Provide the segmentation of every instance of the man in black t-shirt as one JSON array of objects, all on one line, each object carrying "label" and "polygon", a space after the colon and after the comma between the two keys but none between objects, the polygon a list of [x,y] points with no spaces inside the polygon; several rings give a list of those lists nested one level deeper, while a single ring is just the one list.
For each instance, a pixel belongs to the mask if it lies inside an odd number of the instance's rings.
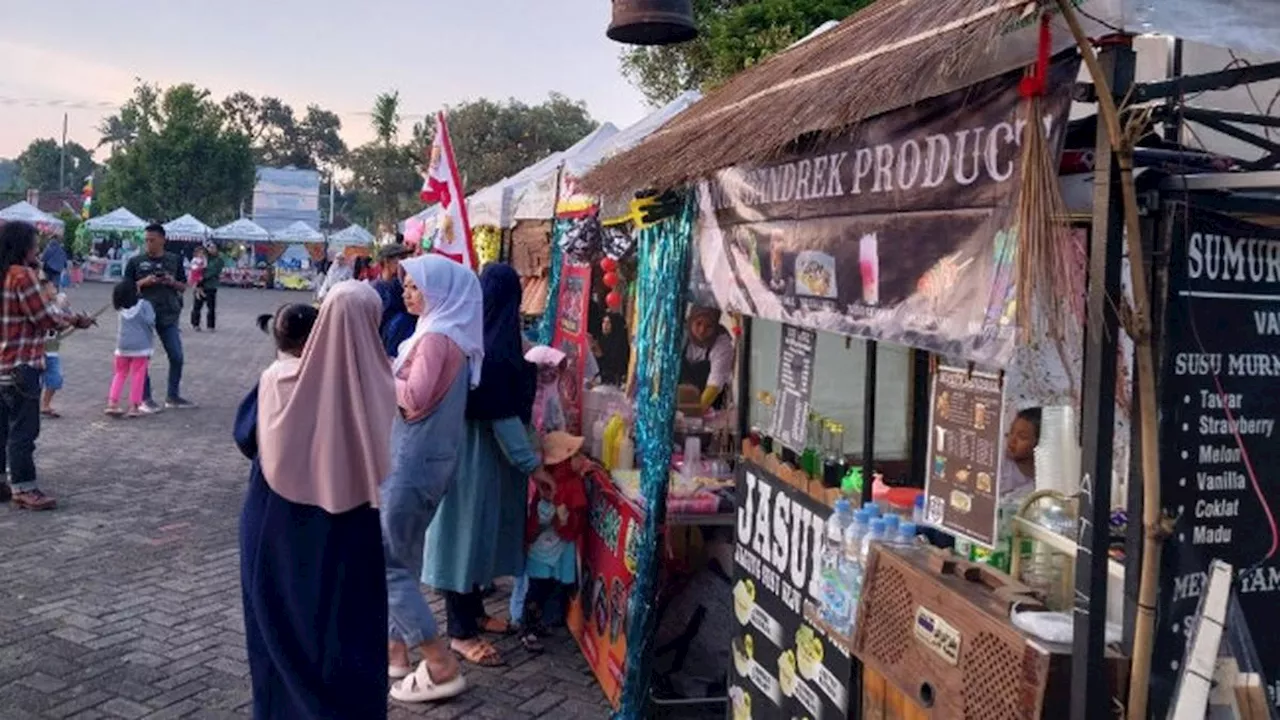
[{"label": "man in black t-shirt", "polygon": [[[156,316],[156,330],[169,362],[169,372],[165,407],[176,409],[193,408],[194,404],[181,397],[180,388],[184,360],[180,329],[184,292],[186,288],[186,276],[181,257],[165,251],[165,230],[160,224],[152,224],[145,229],[145,252],[130,259],[124,269],[124,278],[136,282],[141,297],[153,305]],[[148,373],[141,412],[151,414],[161,411],[161,407],[153,400],[151,381]]]}]

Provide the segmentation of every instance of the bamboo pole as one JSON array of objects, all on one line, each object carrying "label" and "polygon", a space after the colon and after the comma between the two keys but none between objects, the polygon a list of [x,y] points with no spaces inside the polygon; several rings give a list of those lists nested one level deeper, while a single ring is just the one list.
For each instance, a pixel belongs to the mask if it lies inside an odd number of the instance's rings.
[{"label": "bamboo pole", "polygon": [[1133,138],[1123,131],[1118,110],[1105,74],[1069,0],[1055,0],[1094,81],[1101,120],[1106,122],[1113,150],[1120,170],[1126,232],[1130,259],[1130,277],[1134,298],[1133,314],[1126,326],[1134,342],[1140,416],[1141,463],[1143,488],[1143,523],[1145,534],[1141,563],[1141,570],[1126,716],[1131,720],[1145,720],[1147,716],[1149,678],[1154,630],[1154,616],[1162,542],[1169,532],[1160,505],[1158,439],[1154,352],[1151,339],[1150,299],[1142,248],[1136,193],[1133,177]]}]

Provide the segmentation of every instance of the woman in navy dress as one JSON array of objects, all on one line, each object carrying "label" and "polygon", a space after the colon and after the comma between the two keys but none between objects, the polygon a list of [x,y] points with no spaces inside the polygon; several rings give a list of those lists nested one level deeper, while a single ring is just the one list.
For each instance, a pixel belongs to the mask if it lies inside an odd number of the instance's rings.
[{"label": "woman in navy dress", "polygon": [[380,720],[387,717],[386,645],[387,599],[378,506],[378,485],[390,467],[390,426],[396,404],[390,371],[377,331],[382,303],[369,286],[352,282],[335,285],[318,313],[307,306],[286,306],[268,321],[281,353],[240,407],[235,426],[235,441],[253,464],[240,527],[241,571],[246,637],[256,720]]}]

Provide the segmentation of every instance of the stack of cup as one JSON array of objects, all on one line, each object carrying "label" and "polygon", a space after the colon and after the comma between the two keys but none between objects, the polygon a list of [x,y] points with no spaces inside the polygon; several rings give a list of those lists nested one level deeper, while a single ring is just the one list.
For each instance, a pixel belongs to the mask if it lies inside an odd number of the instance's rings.
[{"label": "stack of cup", "polygon": [[1078,433],[1074,409],[1069,405],[1043,407],[1042,412],[1040,438],[1035,450],[1036,490],[1053,490],[1068,496],[1077,494],[1080,485],[1081,451],[1077,441]]}]

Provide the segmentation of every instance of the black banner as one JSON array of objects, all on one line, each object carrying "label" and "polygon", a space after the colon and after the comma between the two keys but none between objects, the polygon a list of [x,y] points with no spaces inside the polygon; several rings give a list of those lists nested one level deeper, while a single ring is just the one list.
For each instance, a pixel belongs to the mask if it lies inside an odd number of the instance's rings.
[{"label": "black banner", "polygon": [[[1014,346],[1013,266],[1017,235],[1016,214],[1021,142],[1026,130],[1026,105],[1017,88],[1024,71],[1020,70],[865,121],[845,133],[765,166],[737,167],[722,171],[700,186],[693,292],[697,302],[789,324],[885,341],[997,366],[1005,366]],[[1042,121],[1055,148],[1060,146],[1078,63],[1073,55],[1052,65]]]},{"label": "black banner", "polygon": [[1271,641],[1280,629],[1280,535],[1277,531],[1280,494],[1276,473],[1280,463],[1280,435],[1275,431],[1280,414],[1280,231],[1180,204],[1174,204],[1161,407],[1161,490],[1164,509],[1179,519],[1163,550],[1157,629],[1153,661],[1153,709],[1161,718],[1178,674],[1199,597],[1205,589],[1209,562],[1216,557],[1234,565],[1238,597],[1258,651],[1270,699],[1276,703],[1280,668],[1280,644]]},{"label": "black banner", "polygon": [[820,586],[818,566],[826,520],[832,510],[757,466],[743,460],[737,470],[737,522],[733,600],[738,632],[733,641],[729,695],[731,720],[810,718],[814,720],[835,720],[850,717],[852,664],[847,637],[831,634],[818,616]]}]

